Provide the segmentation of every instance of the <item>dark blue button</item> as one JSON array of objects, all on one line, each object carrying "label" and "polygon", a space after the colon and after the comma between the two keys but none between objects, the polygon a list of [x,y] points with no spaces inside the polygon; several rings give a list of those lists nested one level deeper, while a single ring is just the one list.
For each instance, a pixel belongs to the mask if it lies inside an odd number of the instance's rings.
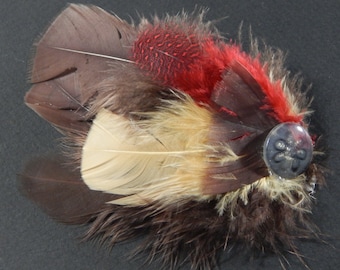
[{"label": "dark blue button", "polygon": [[313,148],[312,141],[307,131],[301,126],[295,123],[282,123],[273,128],[268,135],[264,143],[263,154],[264,160],[269,170],[273,173],[283,178],[290,179],[294,178],[303,173],[307,168],[312,160]]}]

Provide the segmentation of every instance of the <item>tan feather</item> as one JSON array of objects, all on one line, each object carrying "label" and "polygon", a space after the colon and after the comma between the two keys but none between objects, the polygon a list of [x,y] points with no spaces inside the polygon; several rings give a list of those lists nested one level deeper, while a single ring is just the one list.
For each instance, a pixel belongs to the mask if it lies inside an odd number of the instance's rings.
[{"label": "tan feather", "polygon": [[176,202],[191,198],[205,198],[202,193],[202,180],[205,175],[206,166],[207,138],[211,118],[211,114],[208,110],[200,108],[191,100],[184,101],[167,101],[168,105],[158,112],[142,113],[148,120],[133,121],[104,109],[100,111],[94,121],[84,146],[81,165],[82,176],[86,184],[92,189],[120,195],[133,195],[112,202],[120,204],[138,205],[161,199],[166,203]]}]

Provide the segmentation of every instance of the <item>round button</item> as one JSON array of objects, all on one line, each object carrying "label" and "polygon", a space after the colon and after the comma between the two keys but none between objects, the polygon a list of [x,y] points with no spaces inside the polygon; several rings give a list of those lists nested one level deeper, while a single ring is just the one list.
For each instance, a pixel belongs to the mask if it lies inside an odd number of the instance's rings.
[{"label": "round button", "polygon": [[273,173],[283,178],[290,179],[294,178],[303,173],[307,168],[312,160],[313,146],[312,141],[307,131],[301,126],[295,123],[282,123],[273,128],[265,139],[263,150],[263,158],[269,170]]}]

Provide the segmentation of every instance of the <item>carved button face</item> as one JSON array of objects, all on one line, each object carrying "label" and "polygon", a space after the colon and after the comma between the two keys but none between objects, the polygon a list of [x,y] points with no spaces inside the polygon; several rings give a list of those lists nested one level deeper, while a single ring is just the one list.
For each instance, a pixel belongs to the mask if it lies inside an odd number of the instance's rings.
[{"label": "carved button face", "polygon": [[310,163],[312,158],[313,146],[312,141],[307,131],[301,126],[295,123],[282,123],[273,128],[268,135],[264,143],[263,152],[263,158],[269,170],[273,173],[283,178],[290,179],[294,178],[301,174],[306,170]]}]

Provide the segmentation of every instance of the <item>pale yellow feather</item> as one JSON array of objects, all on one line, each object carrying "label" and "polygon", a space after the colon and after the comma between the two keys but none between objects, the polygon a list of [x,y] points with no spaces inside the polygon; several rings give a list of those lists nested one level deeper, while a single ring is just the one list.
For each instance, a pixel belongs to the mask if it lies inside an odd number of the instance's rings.
[{"label": "pale yellow feather", "polygon": [[112,202],[117,204],[138,205],[157,200],[161,200],[166,203],[171,203],[193,198],[204,199],[201,189],[202,178],[204,177],[206,166],[207,139],[212,114],[207,110],[196,105],[191,99],[167,102],[161,111],[142,114],[149,120],[133,121],[104,109],[99,112],[94,120],[83,149],[81,168],[82,176],[85,182],[91,189],[127,196]]},{"label": "pale yellow feather", "polygon": [[238,200],[242,200],[244,204],[248,204],[248,194],[252,192],[255,189],[267,196],[269,200],[282,202],[290,207],[300,211],[307,211],[309,210],[306,206],[312,198],[308,190],[306,179],[306,175],[301,175],[294,179],[283,179],[275,175],[269,175],[268,177],[264,177],[253,183],[245,186],[235,191],[220,196],[217,204],[216,208],[220,215],[223,215],[226,209],[230,209],[231,212],[229,213],[233,218],[233,205],[237,205],[236,204]]},{"label": "pale yellow feather", "polygon": [[[220,195],[204,195],[202,191],[202,179],[204,179],[207,167],[213,163],[223,164],[234,161],[239,158],[231,149],[228,144],[218,145],[209,145],[208,137],[212,119],[211,111],[195,104],[188,96],[185,100],[166,101],[163,108],[156,112],[140,113],[147,120],[133,121],[104,109],[99,112],[94,120],[83,148],[81,167],[82,176],[86,184],[92,189],[124,196],[109,203],[133,206],[144,205],[154,201],[161,202],[165,205],[183,203],[189,200],[205,201],[217,199],[216,209],[221,215],[229,208],[233,217],[233,206],[241,199],[246,205],[248,202],[248,194],[255,189],[265,194],[269,200],[277,200],[297,209],[304,209],[303,205],[310,200],[304,175],[292,180],[284,180],[272,175],[268,176],[235,191]],[[231,173],[229,178],[223,176],[224,181],[235,181],[235,176]],[[223,155],[212,155],[216,153],[226,153]]]}]

